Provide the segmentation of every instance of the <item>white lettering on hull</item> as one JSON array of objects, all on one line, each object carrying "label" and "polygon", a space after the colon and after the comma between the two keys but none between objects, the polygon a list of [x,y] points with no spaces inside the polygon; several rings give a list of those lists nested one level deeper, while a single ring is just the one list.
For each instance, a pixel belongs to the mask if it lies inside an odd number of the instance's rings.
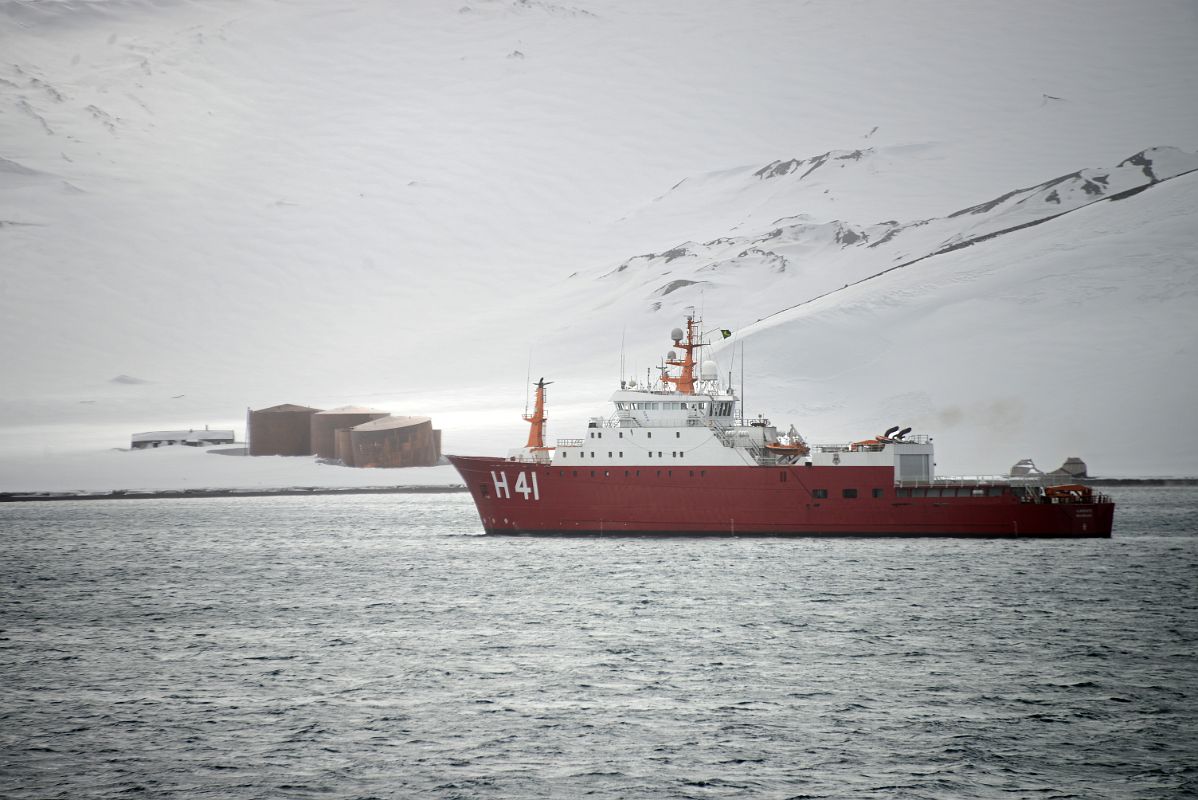
[{"label": "white lettering on hull", "polygon": [[496,471],[491,471],[491,475],[497,499],[505,499],[510,498],[510,493],[507,481],[506,473],[501,471],[497,476]]},{"label": "white lettering on hull", "polygon": [[519,472],[514,482],[509,489],[508,477],[505,471],[491,471],[491,476],[497,499],[511,499],[513,491],[522,495],[524,500],[540,501],[539,486],[536,472],[532,471],[531,476],[523,470]]}]

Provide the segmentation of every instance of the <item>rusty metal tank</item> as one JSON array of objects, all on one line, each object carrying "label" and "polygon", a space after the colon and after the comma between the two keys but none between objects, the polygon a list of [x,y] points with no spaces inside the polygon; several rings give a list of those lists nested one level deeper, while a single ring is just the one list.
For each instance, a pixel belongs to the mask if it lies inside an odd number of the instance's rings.
[{"label": "rusty metal tank", "polygon": [[344,466],[351,467],[355,466],[353,456],[350,428],[339,428],[334,432],[335,450],[335,458],[341,461]]},{"label": "rusty metal tank", "polygon": [[437,440],[430,418],[417,416],[387,417],[358,425],[350,430],[352,454],[354,465],[360,467],[387,467],[432,466],[438,462]]},{"label": "rusty metal tank", "polygon": [[311,417],[321,410],[293,404],[282,404],[273,407],[249,411],[247,429],[249,455],[254,456],[280,455],[287,456],[312,455],[311,438]]},{"label": "rusty metal tank", "polygon": [[358,407],[342,407],[318,412],[312,415],[310,424],[312,451],[318,457],[330,459],[338,458],[336,447],[335,432],[339,429],[347,429],[363,423],[389,416],[388,412]]}]

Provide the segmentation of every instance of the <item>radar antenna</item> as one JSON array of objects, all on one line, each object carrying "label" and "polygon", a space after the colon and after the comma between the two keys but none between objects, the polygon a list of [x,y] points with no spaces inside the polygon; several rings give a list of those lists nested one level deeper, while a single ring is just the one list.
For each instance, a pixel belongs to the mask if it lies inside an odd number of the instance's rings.
[{"label": "radar antenna", "polygon": [[[689,395],[694,395],[695,381],[694,372],[695,364],[694,351],[706,345],[696,340],[695,334],[697,326],[693,311],[686,317],[686,327],[685,334],[681,328],[675,328],[671,333],[675,347],[684,351],[683,357],[679,360],[673,352],[666,362],[670,366],[680,367],[681,371],[677,377],[663,374],[662,380],[675,386],[678,392]],[[681,341],[685,335],[685,342]]]}]

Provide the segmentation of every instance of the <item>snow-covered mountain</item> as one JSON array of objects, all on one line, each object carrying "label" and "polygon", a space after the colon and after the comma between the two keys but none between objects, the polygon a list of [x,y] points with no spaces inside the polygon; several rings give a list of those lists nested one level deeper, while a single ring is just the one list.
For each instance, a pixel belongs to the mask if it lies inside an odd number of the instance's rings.
[{"label": "snow-covered mountain", "polygon": [[942,471],[995,472],[1028,455],[1043,465],[1078,454],[1104,474],[1198,474],[1198,437],[1188,423],[1198,329],[1196,158],[1198,147],[1198,11],[1181,0],[1151,6],[1021,2],[986,7],[933,4],[585,0],[569,3],[504,0],[355,4],[125,0],[0,3],[0,458],[11,473],[34,455],[120,444],[130,430],[208,423],[241,428],[246,406],[363,403],[436,418],[451,451],[498,451],[519,438],[527,369],[554,376],[553,433],[564,435],[603,405],[625,347],[629,367],[655,364],[686,305],[738,334],[714,354],[724,369],[743,343],[750,404],[818,440],[868,434],[901,420],[938,436]]},{"label": "snow-covered mountain", "polygon": [[[1155,148],[1134,154],[1111,168],[1083,169],[931,219],[871,222],[821,218],[805,210],[820,206],[820,195],[845,192],[841,184],[856,182],[836,170],[868,170],[875,151],[830,152],[812,158],[775,161],[756,170],[721,173],[701,182],[683,182],[662,198],[653,215],[670,214],[672,205],[740,210],[744,217],[719,237],[702,243],[687,240],[663,251],[635,256],[600,276],[617,303],[641,293],[654,312],[666,306],[675,317],[685,305],[697,305],[700,290],[716,301],[719,292],[737,294],[737,308],[754,307],[772,315],[783,291],[798,305],[844,286],[1061,217],[1102,200],[1126,198],[1166,180],[1198,170],[1198,155],[1171,148]],[[834,173],[822,181],[812,175],[823,166]]]}]

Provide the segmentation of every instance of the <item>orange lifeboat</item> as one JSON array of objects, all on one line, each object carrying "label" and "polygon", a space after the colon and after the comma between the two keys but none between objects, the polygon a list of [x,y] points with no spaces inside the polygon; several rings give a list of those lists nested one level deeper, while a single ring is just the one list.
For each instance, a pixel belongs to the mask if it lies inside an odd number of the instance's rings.
[{"label": "orange lifeboat", "polygon": [[1059,501],[1070,502],[1092,502],[1093,490],[1088,486],[1073,484],[1060,484],[1046,487],[1044,491],[1047,498]]},{"label": "orange lifeboat", "polygon": [[777,442],[767,443],[764,447],[769,451],[780,455],[793,456],[804,456],[810,454],[810,447],[800,439],[798,442],[786,443]]}]

